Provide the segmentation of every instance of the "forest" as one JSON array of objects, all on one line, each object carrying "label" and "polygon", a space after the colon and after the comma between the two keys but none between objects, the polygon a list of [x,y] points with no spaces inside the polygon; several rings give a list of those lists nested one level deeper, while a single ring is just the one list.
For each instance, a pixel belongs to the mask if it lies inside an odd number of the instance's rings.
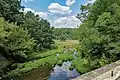
[{"label": "forest", "polygon": [[[7,60],[12,62],[13,63],[9,65],[11,69],[5,70],[7,69],[0,69],[0,80],[9,80],[13,79],[17,76],[21,76],[26,73],[34,70],[37,69],[42,66],[48,65],[52,67],[56,65],[62,66],[61,65],[66,61],[70,61],[72,65],[68,68],[71,70],[76,69],[80,74],[84,74],[90,71],[94,70],[111,63],[116,61],[120,59],[120,0],[97,0],[93,3],[89,3],[85,5],[81,5],[80,10],[81,12],[77,15],[75,16],[83,23],[78,26],[78,28],[56,28],[53,26],[51,26],[49,22],[38,15],[36,15],[30,11],[26,13],[24,13],[24,6],[21,6],[21,0],[0,0],[0,54],[7,58]],[[76,50],[78,54],[73,54]],[[68,50],[67,51],[63,53],[64,50]]]}]

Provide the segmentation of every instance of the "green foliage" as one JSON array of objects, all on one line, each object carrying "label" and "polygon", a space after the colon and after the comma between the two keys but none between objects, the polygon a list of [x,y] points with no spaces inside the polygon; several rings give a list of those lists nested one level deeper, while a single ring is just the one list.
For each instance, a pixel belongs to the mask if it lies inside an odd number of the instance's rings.
[{"label": "green foliage", "polygon": [[62,49],[60,48],[52,50],[51,50],[41,53],[37,53],[37,55],[34,55],[32,57],[34,56],[34,58],[38,59],[47,57],[52,55],[61,54],[62,53]]},{"label": "green foliage", "polygon": [[57,63],[57,65],[62,66],[63,61],[61,60],[60,59]]},{"label": "green foliage", "polygon": [[61,35],[63,36],[60,36],[60,39],[61,41],[65,41],[66,39],[65,35]]},{"label": "green foliage", "polygon": [[58,57],[58,59],[65,61],[70,61],[74,59],[74,58],[73,54],[68,54],[70,53],[66,54],[68,53],[62,53],[64,54],[60,54]]},{"label": "green foliage", "polygon": [[55,28],[54,33],[55,36],[57,40],[65,41],[66,40],[77,40],[79,37],[79,33],[78,28]]},{"label": "green foliage", "polygon": [[38,51],[43,49],[44,48],[51,49],[52,48],[52,44],[55,42],[53,41],[54,37],[53,32],[54,28],[50,26],[50,24],[47,20],[41,19],[40,19],[38,15],[36,17],[35,14],[31,12],[27,12],[25,15],[25,17],[24,24],[22,26],[23,28],[28,30],[29,34],[36,40],[36,44],[37,44],[35,48],[37,51],[38,49]]},{"label": "green foliage", "polygon": [[45,48],[50,49],[52,49],[53,46],[51,45],[54,43],[53,40],[54,39],[53,30],[54,30],[53,27],[51,27],[49,22],[46,20],[42,19],[37,15],[35,15],[35,14],[31,12],[26,12],[28,13],[21,12],[23,11],[25,7],[23,6],[21,6],[21,0],[0,0],[0,17],[4,17],[6,21],[7,20],[9,22],[13,22],[13,23],[18,25],[24,28],[24,30],[28,30],[29,35],[36,40],[35,43],[38,44],[34,47],[34,51],[36,49],[38,51],[39,51]]},{"label": "green foliage", "polygon": [[81,74],[83,74],[92,70],[91,69],[92,67],[88,64],[87,60],[79,58],[78,58],[74,60],[73,59],[72,64],[70,68],[72,69],[73,67],[77,69],[77,71]]},{"label": "green foliage", "polygon": [[8,76],[9,76],[13,77],[21,74],[24,73],[31,71],[31,70],[39,68],[41,66],[43,66],[47,64],[52,65],[56,65],[56,64],[60,65],[65,61],[69,60],[73,60],[74,58],[72,54],[68,54],[67,53],[63,54],[59,54],[59,55],[57,58],[56,55],[52,55],[47,57],[32,61],[26,62],[21,64],[17,64],[17,68],[16,69],[9,72],[8,71]]},{"label": "green foliage", "polygon": [[[56,50],[52,50],[45,53],[39,53],[42,54],[38,56],[42,56],[45,56],[41,58],[41,57],[40,58],[36,60],[30,61],[23,63],[13,65],[13,67],[17,67],[15,69],[8,72],[8,76],[11,77],[13,77],[27,72],[31,71],[31,70],[39,68],[41,66],[48,65],[46,64],[51,65],[53,66],[57,64],[59,65],[63,65],[61,64],[65,61],[71,61],[75,59],[73,53],[69,52],[71,51],[64,53],[59,52],[61,53],[55,53],[60,51],[58,50],[60,49],[54,49]],[[58,56],[54,55],[56,54],[60,54]],[[48,55],[45,55],[46,54]]]},{"label": "green foliage", "polygon": [[21,2],[20,0],[0,0],[0,7],[1,5],[0,10],[0,17],[4,17],[6,21],[7,20],[10,22],[16,22],[17,18],[19,17],[15,16],[20,14],[19,11],[21,8],[21,4],[20,6]]},{"label": "green foliage", "polygon": [[[19,10],[21,9],[20,0],[0,0],[0,17],[6,18],[4,19],[8,21],[7,23],[3,18],[0,18],[0,52],[9,57],[17,61],[23,61],[30,58],[27,57],[29,57],[35,59],[34,61],[30,61],[20,64],[18,64],[16,69],[9,72],[8,75],[11,76],[16,76],[20,74],[25,73],[32,70],[37,68],[46,64],[54,65],[56,64],[60,65],[65,61],[71,61],[72,59],[72,65],[70,69],[76,68],[81,74],[83,74],[87,72],[100,67],[117,60],[120,59],[120,0],[97,0],[92,4],[82,5],[81,8],[81,13],[76,17],[78,18],[83,22],[81,26],[79,28],[75,29],[54,29],[47,20],[42,19],[37,15],[31,12],[28,12],[24,14]],[[71,52],[62,53],[62,48],[68,46],[67,48],[69,48],[74,45],[78,45],[79,44],[77,59],[74,58],[73,52],[69,51]],[[57,42],[58,49],[53,50],[49,51],[43,53],[39,52],[47,49],[52,49],[54,43],[53,39],[62,40],[66,42]],[[79,39],[79,43],[74,41],[70,41],[68,44],[67,41],[71,39],[75,39],[73,40]],[[8,22],[13,22],[12,24],[8,23]],[[56,54],[60,54],[57,57]],[[13,25],[16,24],[20,26]],[[36,51],[38,52],[33,52]]]},{"label": "green foliage", "polygon": [[59,48],[67,49],[70,48],[74,49],[75,48],[76,49],[79,45],[79,41],[77,40],[67,40],[65,41],[55,40],[55,45]]},{"label": "green foliage", "polygon": [[0,18],[0,27],[1,25],[0,30],[0,36],[1,34],[0,41],[1,39],[0,47],[4,49],[6,53],[4,53],[4,55],[11,56],[13,59],[18,61],[22,61],[22,59],[27,58],[27,55],[32,51],[34,46],[35,46],[35,40],[32,39],[28,33],[28,32],[17,26],[9,23],[5,22],[3,18]]},{"label": "green foliage", "polygon": [[[43,58],[38,60],[26,62],[26,63],[21,64],[20,63],[21,67],[17,67],[16,69],[9,72],[8,73],[9,76],[12,77],[19,75],[23,73],[25,73],[31,71],[31,70],[39,68],[41,66],[43,66],[47,64],[54,65],[57,63],[57,58],[54,56],[48,56],[50,57]],[[18,64],[18,66],[19,66],[19,65]]]},{"label": "green foliage", "polygon": [[6,22],[2,19],[0,19],[0,48],[2,53],[4,53],[4,55],[17,61],[24,61],[26,59],[30,59],[28,58],[31,54],[29,53],[32,53],[32,56],[35,52],[33,51],[42,51],[46,49],[53,49],[54,47],[54,40],[53,42],[54,37],[53,32],[54,28],[50,26],[50,23],[46,20],[43,19],[31,12],[26,12],[28,13],[21,12],[23,11],[25,7],[23,6],[21,6],[21,0],[0,0],[0,17],[4,17],[4,19],[8,22]]},{"label": "green foliage", "polygon": [[75,69],[76,68],[72,65],[68,68],[71,70]]},{"label": "green foliage", "polygon": [[[84,20],[83,23],[79,29],[80,35],[79,37],[80,41],[80,52],[82,56],[82,57],[86,58],[89,62],[89,64],[93,70],[94,69],[103,66],[106,64],[110,63],[119,59],[120,59],[120,47],[119,42],[120,38],[119,34],[120,35],[119,31],[120,33],[120,1],[118,0],[96,0],[93,4],[84,6],[82,7],[84,15],[86,15]],[[87,12],[87,13],[84,12],[88,11]],[[83,16],[82,18],[84,18]]]}]

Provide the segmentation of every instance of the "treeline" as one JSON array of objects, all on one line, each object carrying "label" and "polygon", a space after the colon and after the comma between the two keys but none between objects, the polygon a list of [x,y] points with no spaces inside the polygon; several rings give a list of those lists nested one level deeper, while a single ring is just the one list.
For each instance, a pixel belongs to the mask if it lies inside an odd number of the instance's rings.
[{"label": "treeline", "polygon": [[94,69],[105,65],[106,64],[110,63],[119,59],[120,59],[120,0],[97,0],[93,3],[94,4],[90,3],[86,5],[82,5],[81,10],[82,11],[77,17],[84,22],[83,23],[79,28],[80,37],[79,35],[80,42],[80,48],[81,56],[85,58],[89,61],[89,68]]},{"label": "treeline", "polygon": [[33,14],[35,13],[29,12],[25,13],[20,10],[24,10],[25,7],[23,6],[21,6],[21,0],[0,0],[0,33],[0,50],[1,54],[5,55],[6,57],[11,58],[16,61],[21,62],[22,62],[28,59],[28,55],[32,54],[32,53],[37,51],[41,51],[45,49],[51,49],[53,48],[52,44],[55,42],[53,41],[54,37],[53,34],[54,28],[50,26],[50,23],[48,21],[41,18],[37,15]]},{"label": "treeline", "polygon": [[78,28],[55,28],[54,31],[55,38],[58,40],[63,40],[61,41],[70,40],[78,40],[79,38],[79,32]]}]

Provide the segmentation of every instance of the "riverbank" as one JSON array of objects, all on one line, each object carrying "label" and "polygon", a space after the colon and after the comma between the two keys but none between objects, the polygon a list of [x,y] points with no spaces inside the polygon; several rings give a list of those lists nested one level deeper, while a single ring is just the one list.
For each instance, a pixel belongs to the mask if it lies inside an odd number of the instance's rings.
[{"label": "riverbank", "polygon": [[[81,58],[80,59],[80,54],[78,50],[77,55],[74,54],[74,50],[75,52],[78,48],[78,43],[75,42],[77,41],[71,41],[73,42],[67,41],[69,42],[65,41],[67,42],[61,42],[61,44],[57,43],[59,42],[57,40],[56,44],[58,48],[53,50],[51,50],[41,53],[37,53],[33,55],[32,56],[33,60],[25,62],[26,63],[18,63],[14,65],[11,66],[15,68],[14,69],[8,72],[7,73],[7,77],[11,78],[16,76],[20,76],[31,71],[40,68],[38,67],[43,67],[47,65],[51,65],[49,66],[53,67],[57,64],[61,66],[63,62],[67,61],[71,61],[72,64],[70,68],[71,70],[76,68],[78,72],[82,73],[86,72],[82,69],[84,68],[85,60]],[[69,45],[75,45],[73,46],[67,46]],[[64,51],[65,50],[67,51]]]},{"label": "riverbank", "polygon": [[52,56],[45,57],[37,60],[26,62],[21,64],[17,64],[16,66],[17,68],[16,69],[9,72],[8,73],[9,78],[10,77],[19,76],[24,73],[31,71],[34,69],[36,69],[40,67],[40,66],[49,65],[53,66],[57,64],[59,64],[59,65],[63,63],[65,61],[70,60],[68,61],[74,60],[74,55],[73,54],[69,52],[70,53],[60,53],[58,57],[55,55],[54,54],[56,53],[52,54],[50,55]]}]

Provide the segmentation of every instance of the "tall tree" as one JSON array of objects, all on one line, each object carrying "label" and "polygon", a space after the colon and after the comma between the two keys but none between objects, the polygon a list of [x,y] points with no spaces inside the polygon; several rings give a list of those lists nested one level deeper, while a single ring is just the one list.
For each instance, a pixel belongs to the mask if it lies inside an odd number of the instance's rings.
[{"label": "tall tree", "polygon": [[48,21],[41,18],[37,15],[33,15],[35,14],[31,12],[27,12],[25,15],[25,20],[23,25],[21,25],[25,28],[23,29],[27,29],[29,31],[29,35],[30,33],[32,37],[36,40],[37,46],[36,46],[38,50],[41,50],[42,48],[46,48],[50,49],[53,43],[54,36],[53,33],[54,28],[50,26],[50,23]]},{"label": "tall tree", "polygon": [[21,4],[21,0],[0,0],[0,7],[1,5],[0,10],[0,17],[4,17],[6,21],[7,20],[10,22],[16,22],[16,20],[17,16],[15,16],[19,14],[19,10],[21,9],[21,5],[19,4]]},{"label": "tall tree", "polygon": [[28,32],[17,26],[6,22],[3,18],[0,18],[0,48],[3,49],[4,49],[5,53],[2,54],[8,57],[10,57],[14,60],[19,61],[23,61],[28,58],[27,57],[28,55],[30,55],[28,54],[32,52],[33,48],[35,45],[35,40],[32,39],[28,33]]},{"label": "tall tree", "polygon": [[[120,46],[119,42],[120,38],[120,6],[120,0],[96,0],[91,6],[89,9],[85,9],[88,11],[86,19],[83,23],[79,29],[80,31],[80,50],[84,58],[85,56],[87,60],[88,59],[93,61],[90,61],[91,65],[93,65],[93,67],[98,67],[103,66],[103,63],[109,63],[116,60],[120,59]],[[102,63],[101,61],[104,57],[104,61]]]}]

